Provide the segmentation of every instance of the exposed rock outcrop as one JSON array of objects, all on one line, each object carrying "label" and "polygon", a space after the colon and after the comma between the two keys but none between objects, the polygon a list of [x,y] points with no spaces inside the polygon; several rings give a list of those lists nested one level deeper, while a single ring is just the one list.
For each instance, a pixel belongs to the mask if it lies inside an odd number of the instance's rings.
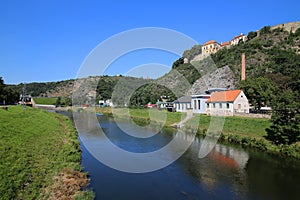
[{"label": "exposed rock outcrop", "polygon": [[187,93],[187,95],[200,94],[207,90],[209,88],[221,88],[234,89],[235,82],[234,81],[234,74],[230,68],[228,67],[230,66],[224,66],[224,67],[216,69],[216,70],[203,76],[194,83],[192,87]]}]

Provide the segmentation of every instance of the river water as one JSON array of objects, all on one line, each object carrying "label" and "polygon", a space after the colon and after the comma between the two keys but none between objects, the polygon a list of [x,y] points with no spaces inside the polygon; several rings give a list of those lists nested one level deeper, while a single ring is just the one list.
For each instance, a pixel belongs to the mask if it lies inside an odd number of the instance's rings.
[{"label": "river water", "polygon": [[[105,145],[105,141],[102,136],[96,133],[92,134],[93,142],[83,145],[82,141],[91,136],[90,134],[80,133],[81,146],[82,150],[82,165],[85,171],[89,172],[91,183],[89,187],[96,193],[96,199],[103,200],[117,199],[127,200],[144,199],[142,200],[167,199],[175,200],[178,199],[239,199],[300,199],[300,162],[295,160],[278,158],[278,156],[272,156],[260,151],[245,149],[231,145],[217,144],[209,154],[205,158],[199,159],[198,154],[202,140],[196,138],[186,152],[178,160],[166,167],[153,172],[143,173],[130,173],[118,171],[107,166],[98,161],[87,149],[86,146],[90,146]],[[126,134],[120,129],[112,118],[104,116],[98,118],[99,124],[108,138],[116,145],[128,151],[135,152],[146,152],[153,151],[160,148],[172,140],[175,134],[174,129],[164,129],[158,134],[153,137],[145,139],[134,139]],[[188,138],[188,134],[181,136],[183,141]]]}]

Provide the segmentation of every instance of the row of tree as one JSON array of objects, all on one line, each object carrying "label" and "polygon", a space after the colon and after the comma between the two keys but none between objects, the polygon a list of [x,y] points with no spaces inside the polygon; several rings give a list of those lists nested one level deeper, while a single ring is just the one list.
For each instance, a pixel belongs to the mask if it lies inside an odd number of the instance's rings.
[{"label": "row of tree", "polygon": [[280,88],[272,81],[268,78],[261,77],[257,78],[250,78],[240,82],[239,87],[244,91],[248,98],[250,103],[253,105],[256,110],[260,110],[262,106],[271,106],[272,108],[271,127],[266,129],[267,134],[266,138],[271,141],[275,144],[291,144],[300,141],[300,93],[299,89],[290,84],[283,90]]},{"label": "row of tree", "polygon": [[0,79],[0,104],[5,105],[11,104],[15,104],[19,99],[19,92],[10,87],[5,84],[1,76]]}]

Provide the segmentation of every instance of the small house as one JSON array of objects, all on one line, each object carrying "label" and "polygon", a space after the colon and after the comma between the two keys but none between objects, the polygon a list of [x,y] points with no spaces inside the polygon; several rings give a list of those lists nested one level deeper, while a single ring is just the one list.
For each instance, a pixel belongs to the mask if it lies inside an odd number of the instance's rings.
[{"label": "small house", "polygon": [[192,109],[191,102],[191,96],[183,96],[173,102],[176,112],[187,112],[188,109]]},{"label": "small house", "polygon": [[209,115],[228,116],[232,116],[236,113],[249,113],[249,104],[248,100],[246,96],[242,90],[227,90],[229,91],[216,92],[212,94],[210,98],[206,101],[206,107],[207,105],[206,114]]}]

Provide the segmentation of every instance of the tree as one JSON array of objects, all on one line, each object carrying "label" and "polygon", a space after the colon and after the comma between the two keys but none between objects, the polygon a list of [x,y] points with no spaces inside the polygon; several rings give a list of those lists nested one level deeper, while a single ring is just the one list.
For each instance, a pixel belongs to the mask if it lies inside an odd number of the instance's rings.
[{"label": "tree", "polygon": [[251,40],[257,36],[257,32],[251,31],[250,31],[247,36],[248,40]]},{"label": "tree", "polygon": [[0,79],[0,103],[2,103],[5,97],[4,91],[5,89],[5,85],[3,80],[1,76]]},{"label": "tree", "polygon": [[270,79],[262,77],[258,77],[260,78],[250,78],[240,82],[238,86],[239,86],[239,88],[243,90],[247,97],[250,103],[254,106],[255,110],[259,110],[264,106],[270,106],[272,102],[275,98],[278,91],[277,87]]},{"label": "tree", "polygon": [[58,97],[55,104],[56,107],[60,107],[62,103],[61,101],[61,97]]},{"label": "tree", "polygon": [[262,35],[271,33],[271,27],[269,26],[264,26],[260,31],[261,36]]},{"label": "tree", "polygon": [[266,138],[271,141],[276,145],[281,144],[291,144],[300,141],[300,107],[299,94],[294,93],[290,92],[284,92],[278,96],[273,107],[273,111],[271,119],[272,124],[271,127],[266,129],[267,134]]}]

